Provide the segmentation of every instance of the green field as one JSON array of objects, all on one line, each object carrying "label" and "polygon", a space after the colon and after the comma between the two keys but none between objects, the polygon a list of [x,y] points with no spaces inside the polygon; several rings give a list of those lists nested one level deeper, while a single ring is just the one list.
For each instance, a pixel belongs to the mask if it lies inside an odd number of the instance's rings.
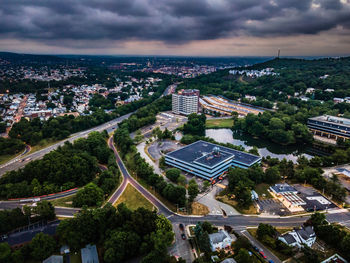
[{"label": "green field", "polygon": [[[272,198],[271,194],[266,190],[269,188],[269,185],[264,183],[262,183],[257,185],[256,184],[255,189],[256,193],[258,194],[260,199],[268,199]],[[265,196],[262,195],[264,194]]]},{"label": "green field", "polygon": [[206,122],[206,128],[210,129],[211,128],[231,128],[233,125],[233,120],[231,119],[207,119]]},{"label": "green field", "polygon": [[5,163],[11,160],[12,159],[13,159],[20,155],[23,151],[20,151],[22,152],[16,154],[10,155],[0,155],[0,165]]},{"label": "green field", "polygon": [[129,183],[126,188],[122,194],[117,201],[113,204],[115,207],[121,203],[124,203],[129,209],[134,210],[135,210],[141,207],[151,210],[155,209],[154,208],[152,204],[139,192],[131,185]]},{"label": "green field", "polygon": [[50,201],[54,206],[69,207],[73,207],[72,205],[72,201],[75,195],[76,194],[68,196],[67,197],[63,197],[58,199],[50,200]]},{"label": "green field", "polygon": [[32,147],[31,148],[30,152],[26,153],[29,154],[35,152],[50,146],[58,142],[59,142],[59,141],[51,139],[44,139],[42,140],[36,145]]}]

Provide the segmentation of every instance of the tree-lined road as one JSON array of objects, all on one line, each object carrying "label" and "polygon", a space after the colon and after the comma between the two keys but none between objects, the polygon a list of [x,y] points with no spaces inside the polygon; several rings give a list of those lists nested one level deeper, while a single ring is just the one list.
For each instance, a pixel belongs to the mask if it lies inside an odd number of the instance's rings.
[{"label": "tree-lined road", "polygon": [[125,119],[126,119],[133,113],[129,113],[110,121],[103,124],[95,127],[88,130],[73,134],[68,138],[50,146],[40,150],[33,153],[29,153],[28,155],[18,157],[0,166],[0,177],[7,172],[12,170],[16,170],[23,167],[31,161],[36,160],[42,158],[46,154],[54,150],[63,145],[66,141],[72,142],[80,138],[86,137],[90,133],[96,131],[102,132],[101,131],[105,130],[109,133],[116,129],[119,123]]}]

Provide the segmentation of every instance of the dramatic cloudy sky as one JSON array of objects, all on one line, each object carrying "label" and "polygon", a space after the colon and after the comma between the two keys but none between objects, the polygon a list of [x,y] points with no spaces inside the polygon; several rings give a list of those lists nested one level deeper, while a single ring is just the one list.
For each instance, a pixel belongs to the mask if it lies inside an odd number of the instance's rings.
[{"label": "dramatic cloudy sky", "polygon": [[203,55],[275,55],[280,48],[283,55],[350,55],[350,0],[0,0],[0,50],[33,53],[46,53],[113,54]]}]

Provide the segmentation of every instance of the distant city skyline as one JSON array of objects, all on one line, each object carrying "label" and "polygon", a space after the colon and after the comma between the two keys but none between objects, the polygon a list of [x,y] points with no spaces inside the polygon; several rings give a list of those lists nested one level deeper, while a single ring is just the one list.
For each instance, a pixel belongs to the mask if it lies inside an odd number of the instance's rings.
[{"label": "distant city skyline", "polygon": [[72,0],[30,1],[20,0],[12,1],[0,0],[0,51],[43,54],[141,55],[217,56],[276,56],[279,48],[282,56],[337,56],[350,55],[350,0],[304,0],[300,1],[284,0],[168,0],[161,1],[151,0]]}]

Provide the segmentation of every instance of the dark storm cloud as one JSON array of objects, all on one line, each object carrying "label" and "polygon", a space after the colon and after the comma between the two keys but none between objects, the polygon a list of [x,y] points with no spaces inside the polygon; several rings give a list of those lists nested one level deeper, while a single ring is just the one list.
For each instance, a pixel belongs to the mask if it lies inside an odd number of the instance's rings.
[{"label": "dark storm cloud", "polygon": [[350,4],[341,2],[337,0],[179,0],[54,0],[10,0],[0,0],[0,38],[26,39],[51,43],[60,40],[66,43],[90,39],[93,43],[97,40],[154,40],[169,43],[184,43],[194,40],[206,40],[236,36],[257,36],[261,37],[274,36],[286,36],[304,34],[315,34],[338,27],[344,27],[349,28],[350,20]]}]

